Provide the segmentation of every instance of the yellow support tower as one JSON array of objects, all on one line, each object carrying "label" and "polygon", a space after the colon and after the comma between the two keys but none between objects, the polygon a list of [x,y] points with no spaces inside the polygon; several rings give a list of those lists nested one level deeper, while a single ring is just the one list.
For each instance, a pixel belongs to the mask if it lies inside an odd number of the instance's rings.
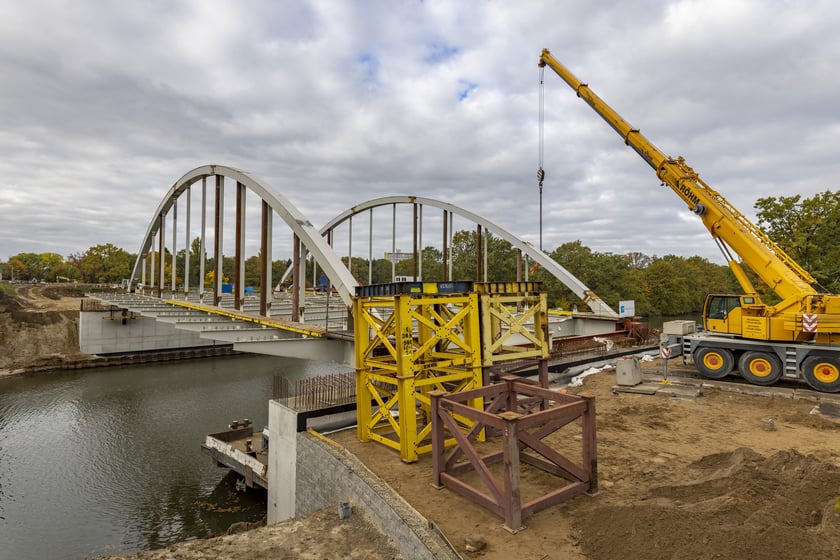
[{"label": "yellow support tower", "polygon": [[495,283],[475,283],[474,288],[480,294],[481,314],[481,329],[483,365],[487,367],[515,360],[531,359],[544,360],[548,358],[550,351],[547,333],[547,294],[543,292],[541,283],[527,282],[499,282]]},{"label": "yellow support tower", "polygon": [[[409,293],[395,293],[391,295],[377,295],[376,287],[362,287],[354,301],[354,311],[358,436],[361,441],[376,441],[399,451],[403,462],[415,462],[420,454],[431,452],[431,391],[458,392],[482,387],[482,370],[479,310],[479,295],[475,293],[438,293],[441,286],[428,286],[424,283],[421,291],[409,285],[406,289]],[[475,397],[467,405],[483,410],[483,400]],[[397,285],[385,285],[386,291],[402,289]],[[465,420],[465,430],[473,425]]]}]

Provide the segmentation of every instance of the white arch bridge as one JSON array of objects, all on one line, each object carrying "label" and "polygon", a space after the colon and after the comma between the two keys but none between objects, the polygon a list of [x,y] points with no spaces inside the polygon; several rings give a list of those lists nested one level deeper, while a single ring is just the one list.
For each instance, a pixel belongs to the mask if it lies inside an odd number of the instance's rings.
[{"label": "white arch bridge", "polygon": [[[364,202],[344,211],[318,230],[286,197],[253,174],[227,166],[207,165],[192,169],[173,184],[155,210],[139,248],[138,257],[129,281],[131,289],[123,294],[94,295],[99,299],[124,310],[123,315],[153,317],[185,330],[199,332],[202,338],[233,343],[236,350],[275,355],[313,357],[347,361],[347,342],[353,340],[347,315],[359,280],[349,270],[360,260],[368,265],[368,283],[373,283],[374,245],[381,246],[384,229],[390,237],[391,281],[395,278],[397,259],[413,259],[411,281],[423,278],[423,240],[438,239],[443,263],[434,281],[470,280],[490,282],[488,260],[488,233],[507,241],[516,251],[516,279],[528,281],[529,265],[535,263],[559,280],[588,305],[594,318],[617,319],[617,314],[563,266],[501,226],[451,203],[417,196],[390,196]],[[452,243],[456,221],[475,227],[475,279],[452,278]],[[291,254],[290,265],[279,278],[272,278],[272,255],[279,253],[277,239],[291,233],[291,248],[285,246],[285,255]],[[307,289],[308,271],[312,274],[311,287],[317,286],[319,269],[334,289],[316,293]],[[259,266],[258,286],[246,286],[246,268]],[[258,228],[246,228],[258,211],[247,199],[255,198],[259,205]],[[397,239],[411,239],[412,250],[404,252],[397,249]],[[259,245],[258,258],[246,258],[246,246]],[[193,209],[193,190],[200,190],[200,210]],[[428,235],[429,226],[441,229],[440,237]],[[275,228],[275,216],[280,216],[286,227]],[[273,287],[290,282],[290,287],[281,291]],[[366,241],[367,254],[357,248]]]}]

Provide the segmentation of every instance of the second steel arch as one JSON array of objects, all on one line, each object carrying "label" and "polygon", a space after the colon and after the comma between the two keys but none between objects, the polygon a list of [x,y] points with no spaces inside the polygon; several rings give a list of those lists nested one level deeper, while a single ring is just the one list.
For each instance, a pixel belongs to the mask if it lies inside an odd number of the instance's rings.
[{"label": "second steel arch", "polygon": [[397,204],[416,204],[438,208],[472,221],[497,235],[525,254],[562,282],[587,304],[595,314],[608,317],[615,317],[619,315],[577,278],[563,267],[543,252],[523,241],[501,226],[474,213],[453,204],[429,198],[405,195],[395,195],[370,200],[356,205],[335,217],[320,229],[320,234],[325,234],[353,216],[373,208]]}]

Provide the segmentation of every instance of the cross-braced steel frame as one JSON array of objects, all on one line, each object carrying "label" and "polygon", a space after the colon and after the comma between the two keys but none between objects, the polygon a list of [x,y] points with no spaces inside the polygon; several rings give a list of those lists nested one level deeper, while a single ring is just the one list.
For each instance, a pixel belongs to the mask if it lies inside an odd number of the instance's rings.
[{"label": "cross-braced steel frame", "polygon": [[[391,297],[357,297],[354,304],[358,436],[361,441],[375,441],[399,451],[404,462],[416,462],[419,455],[432,451],[429,437],[431,422],[429,393],[434,390],[461,392],[482,386],[478,293],[459,294],[402,294]],[[468,407],[483,408],[481,398],[468,400]]]}]

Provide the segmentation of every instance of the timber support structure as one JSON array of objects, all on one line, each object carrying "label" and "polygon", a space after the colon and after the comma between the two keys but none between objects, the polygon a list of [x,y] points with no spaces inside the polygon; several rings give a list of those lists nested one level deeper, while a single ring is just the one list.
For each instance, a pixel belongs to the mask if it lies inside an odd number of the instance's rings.
[{"label": "timber support structure", "polygon": [[[582,493],[593,495],[598,492],[595,415],[595,400],[593,396],[560,393],[542,388],[511,375],[502,377],[501,382],[464,392],[446,394],[437,390],[429,394],[432,410],[433,482],[438,488],[447,487],[504,518],[506,529],[514,533],[525,528],[522,522],[526,517]],[[568,483],[523,504],[520,470],[523,462],[563,479]],[[549,435],[581,418],[582,435],[580,444],[571,437],[569,447],[581,449],[583,459],[579,464],[561,454],[544,441]],[[502,434],[501,443],[483,457],[475,446],[476,436],[487,427]],[[544,410],[534,411],[519,407],[520,400],[530,401],[539,400],[552,404]],[[475,473],[484,489],[472,486],[460,478],[467,473]],[[466,403],[482,399],[487,405],[486,410],[477,410]],[[448,452],[444,442],[448,436],[458,442]],[[462,418],[473,424],[468,433],[461,431]],[[502,482],[496,480],[500,473]]]}]

